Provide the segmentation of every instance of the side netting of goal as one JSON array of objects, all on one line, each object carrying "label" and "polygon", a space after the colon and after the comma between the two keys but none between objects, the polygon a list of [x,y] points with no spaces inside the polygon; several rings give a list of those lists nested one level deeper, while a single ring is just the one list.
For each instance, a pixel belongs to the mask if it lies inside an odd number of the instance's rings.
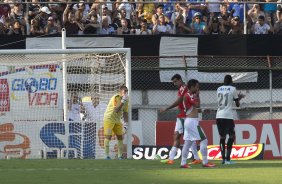
[{"label": "side netting of goal", "polygon": [[[131,96],[130,49],[122,48],[104,49],[70,49],[52,50],[48,49],[20,50],[0,50],[0,159],[15,158],[68,158],[99,159],[104,157],[103,116],[110,98],[118,93],[120,85],[126,85],[129,90],[129,99]],[[131,104],[129,100],[129,126],[124,135],[124,145],[125,143],[124,155],[131,159],[132,152],[131,141]],[[116,145],[117,141],[113,139],[110,148],[112,158],[116,157]]]}]

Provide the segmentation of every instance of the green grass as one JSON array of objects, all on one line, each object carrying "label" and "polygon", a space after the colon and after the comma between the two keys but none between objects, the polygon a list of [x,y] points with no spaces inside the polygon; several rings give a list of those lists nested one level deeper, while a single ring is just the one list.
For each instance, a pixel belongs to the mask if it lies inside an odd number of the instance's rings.
[{"label": "green grass", "polygon": [[282,184],[282,160],[262,161],[238,161],[233,165],[221,165],[219,161],[214,162],[218,164],[216,168],[204,168],[199,164],[190,169],[179,169],[179,160],[173,165],[168,165],[162,164],[157,160],[70,160],[58,160],[54,159],[44,160],[14,160],[0,160],[0,183],[3,184],[97,184],[180,184],[184,183],[195,184],[215,183],[216,184],[244,184],[248,183],[253,184]]}]

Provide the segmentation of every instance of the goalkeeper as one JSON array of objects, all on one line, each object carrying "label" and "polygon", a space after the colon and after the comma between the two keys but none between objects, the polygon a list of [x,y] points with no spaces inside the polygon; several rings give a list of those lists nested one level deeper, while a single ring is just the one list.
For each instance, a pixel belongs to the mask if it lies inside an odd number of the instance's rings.
[{"label": "goalkeeper", "polygon": [[127,125],[128,121],[128,88],[124,85],[119,88],[119,93],[113,96],[110,100],[107,106],[106,110],[104,114],[104,137],[105,135],[104,143],[104,147],[106,158],[107,159],[112,159],[109,155],[109,143],[113,134],[113,132],[116,136],[118,141],[118,159],[123,159],[122,155],[123,151],[123,126],[121,120],[122,116],[126,125]]}]

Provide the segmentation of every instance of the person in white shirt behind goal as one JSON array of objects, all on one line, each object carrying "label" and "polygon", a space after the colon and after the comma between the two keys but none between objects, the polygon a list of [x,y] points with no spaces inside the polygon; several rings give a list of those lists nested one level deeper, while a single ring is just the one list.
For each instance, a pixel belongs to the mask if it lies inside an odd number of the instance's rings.
[{"label": "person in white shirt behind goal", "polygon": [[68,111],[69,109],[68,116],[68,121],[81,121],[81,117],[82,107],[81,99],[79,98],[77,93],[71,93],[71,96],[69,101],[68,102]]},{"label": "person in white shirt behind goal", "polygon": [[102,125],[103,120],[103,116],[105,111],[107,107],[107,105],[106,103],[102,103],[98,94],[96,94],[92,96],[87,96],[82,98],[82,102],[83,106],[84,114],[83,120],[87,121],[91,121],[97,123],[101,123]]},{"label": "person in white shirt behind goal", "polygon": [[[239,107],[240,105],[240,100],[246,96],[240,93],[238,95],[237,92],[236,87],[232,86],[233,81],[231,75],[226,75],[224,79],[224,85],[219,87],[217,90],[217,95],[218,107],[216,115],[216,122],[218,130],[220,137],[220,147],[222,158],[222,164],[230,164],[235,163],[230,160],[231,150],[232,152],[232,147],[235,137],[235,131],[234,116],[232,107],[233,105],[233,101],[235,101],[236,106]],[[227,143],[227,147],[226,152],[225,154],[225,143],[227,133],[229,136]]]}]

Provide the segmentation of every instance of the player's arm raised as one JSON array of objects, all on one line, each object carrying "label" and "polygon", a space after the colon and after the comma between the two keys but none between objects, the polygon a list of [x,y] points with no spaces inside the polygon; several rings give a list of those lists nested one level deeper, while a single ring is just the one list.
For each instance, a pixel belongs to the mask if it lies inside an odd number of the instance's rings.
[{"label": "player's arm raised", "polygon": [[244,94],[240,94],[242,93],[240,92],[239,91],[238,98],[234,99],[236,106],[237,107],[241,106],[240,105],[240,100],[244,98],[246,96]]}]

